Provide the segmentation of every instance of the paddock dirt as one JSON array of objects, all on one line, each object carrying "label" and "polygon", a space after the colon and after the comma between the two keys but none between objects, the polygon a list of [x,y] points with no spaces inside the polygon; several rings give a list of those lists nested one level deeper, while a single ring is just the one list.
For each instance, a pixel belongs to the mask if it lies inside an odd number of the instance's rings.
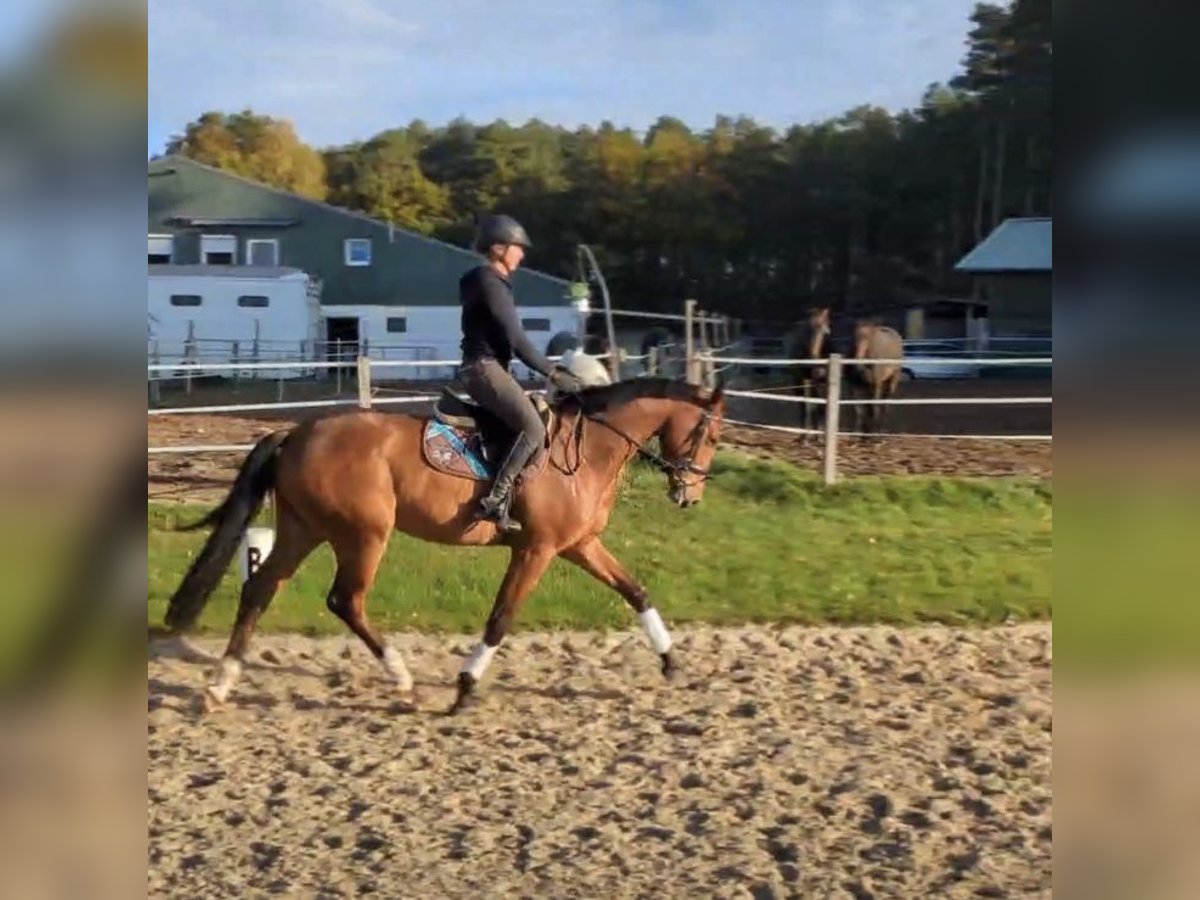
[{"label": "paddock dirt", "polygon": [[[149,896],[443,897],[1049,897],[1051,893],[1051,625],[1023,624],[988,630],[764,627],[680,629],[675,638],[682,676],[668,685],[641,633],[513,635],[493,662],[476,707],[453,719],[438,714],[451,702],[454,677],[474,638],[396,634],[421,691],[417,710],[400,704],[365,649],[352,638],[259,637],[240,686],[223,707],[204,713],[198,700],[212,663],[152,642],[149,665]],[[219,652],[221,641],[196,640],[195,648]]]}]

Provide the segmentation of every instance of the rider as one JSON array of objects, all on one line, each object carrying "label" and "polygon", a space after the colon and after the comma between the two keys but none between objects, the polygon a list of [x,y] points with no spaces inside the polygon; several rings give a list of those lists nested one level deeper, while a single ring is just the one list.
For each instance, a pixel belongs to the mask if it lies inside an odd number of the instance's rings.
[{"label": "rider", "polygon": [[543,375],[560,391],[571,393],[581,387],[579,380],[565,369],[557,368],[535,348],[521,327],[510,280],[531,244],[524,228],[515,219],[500,214],[484,218],[478,225],[473,246],[487,261],[466,273],[460,281],[460,301],[462,305],[462,363],[458,374],[471,398],[497,416],[517,434],[515,440],[479,510],[479,517],[495,522],[502,531],[519,531],[522,525],[508,517],[515,481],[530,457],[545,441],[545,429],[535,407],[508,369],[514,355],[529,368]]}]

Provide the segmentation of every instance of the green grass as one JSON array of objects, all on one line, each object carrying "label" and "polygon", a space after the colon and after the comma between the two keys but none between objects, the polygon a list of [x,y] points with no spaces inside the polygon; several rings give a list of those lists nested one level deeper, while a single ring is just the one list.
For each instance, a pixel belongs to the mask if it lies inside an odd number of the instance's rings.
[{"label": "green grass", "polygon": [[[1010,479],[859,478],[827,490],[812,474],[787,466],[724,453],[701,505],[681,512],[668,502],[662,474],[634,465],[605,537],[606,545],[645,585],[669,622],[981,623],[1049,617],[1051,609],[1051,496],[1048,482]],[[385,630],[475,632],[482,628],[508,557],[506,550],[441,547],[395,534],[368,606],[372,619]],[[517,617],[517,629],[628,627],[633,619],[622,599],[568,564],[557,560]],[[200,516],[199,506],[149,504],[149,620],[160,623],[166,602],[204,536],[170,532],[171,524]],[[262,619],[262,629],[344,634],[344,626],[325,610],[324,598],[333,577],[333,555],[323,547],[308,560]],[[236,567],[232,567],[200,622],[203,629],[228,630],[236,605]]]}]

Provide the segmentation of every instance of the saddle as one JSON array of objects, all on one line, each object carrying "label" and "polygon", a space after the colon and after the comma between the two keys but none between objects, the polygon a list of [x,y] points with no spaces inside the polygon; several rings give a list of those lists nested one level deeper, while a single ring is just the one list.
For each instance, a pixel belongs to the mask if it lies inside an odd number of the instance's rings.
[{"label": "saddle", "polygon": [[[498,417],[483,407],[465,400],[444,386],[434,408],[434,417],[426,422],[423,434],[423,451],[427,464],[447,474],[483,481],[491,481],[515,440],[515,433]],[[539,472],[546,462],[554,415],[549,405],[543,397],[535,395],[530,398],[546,429],[547,442],[534,453],[518,480],[518,484]]]}]

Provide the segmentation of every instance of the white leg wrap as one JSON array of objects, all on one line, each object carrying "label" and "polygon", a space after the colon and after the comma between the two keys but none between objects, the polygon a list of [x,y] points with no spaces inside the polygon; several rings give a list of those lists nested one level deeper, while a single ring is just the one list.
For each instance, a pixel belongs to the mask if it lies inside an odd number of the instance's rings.
[{"label": "white leg wrap", "polygon": [[216,700],[224,702],[240,676],[242,668],[240,661],[233,657],[223,657],[220,664],[220,674],[217,682],[209,687],[209,691]]},{"label": "white leg wrap", "polygon": [[655,608],[651,607],[639,614],[644,629],[655,651],[660,654],[668,652],[672,645],[671,638],[659,613]]},{"label": "white leg wrap", "polygon": [[464,665],[463,671],[470,674],[477,682],[482,678],[499,646],[489,646],[482,642],[475,647],[475,649]]},{"label": "white leg wrap", "polygon": [[393,679],[400,691],[405,692],[412,690],[413,686],[413,680],[400,651],[388,644],[384,649],[382,657],[382,663],[385,669]]}]

